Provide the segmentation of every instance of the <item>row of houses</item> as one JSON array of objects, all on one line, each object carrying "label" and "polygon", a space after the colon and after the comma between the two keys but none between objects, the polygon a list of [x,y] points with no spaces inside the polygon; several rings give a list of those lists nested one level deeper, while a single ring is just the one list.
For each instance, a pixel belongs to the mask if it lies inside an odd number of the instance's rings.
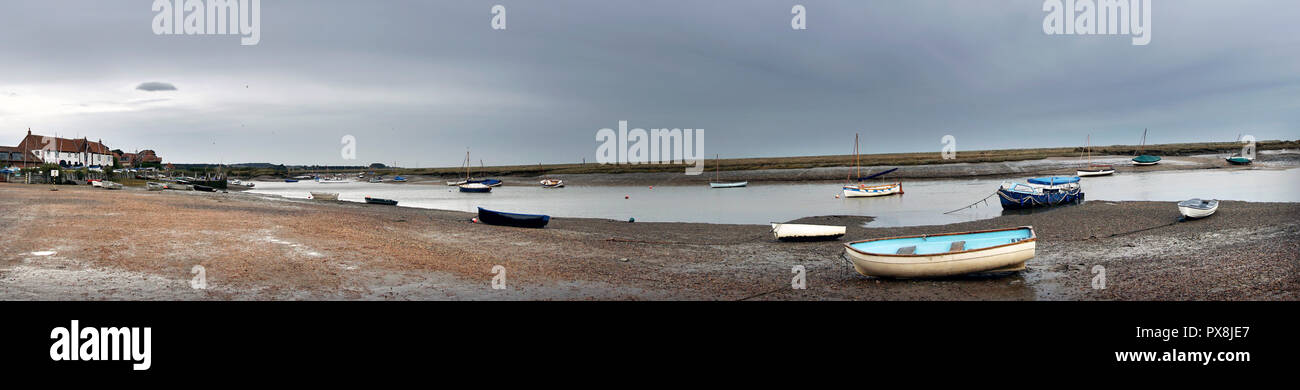
[{"label": "row of houses", "polygon": [[161,163],[161,159],[151,150],[143,150],[136,153],[126,153],[119,150],[111,150],[101,141],[90,141],[84,137],[80,139],[70,139],[33,134],[29,128],[27,134],[16,146],[0,146],[0,167],[18,167],[22,168],[42,165],[48,163],[54,163],[64,167],[105,167],[112,166],[115,158],[122,167],[133,167],[148,163]]}]

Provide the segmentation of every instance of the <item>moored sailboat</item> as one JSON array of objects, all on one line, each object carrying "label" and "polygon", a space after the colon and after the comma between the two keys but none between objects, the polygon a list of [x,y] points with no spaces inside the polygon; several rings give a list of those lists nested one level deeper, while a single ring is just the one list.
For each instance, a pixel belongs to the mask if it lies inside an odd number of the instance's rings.
[{"label": "moored sailboat", "polygon": [[[857,134],[855,134],[855,144],[854,148],[855,164],[857,174],[858,184],[847,184],[842,186],[842,196],[846,198],[863,197],[872,197],[885,196],[897,194],[903,194],[903,190],[901,182],[878,185],[867,185],[860,182],[865,179],[861,176],[859,156],[859,139]],[[896,168],[870,176],[868,177],[874,177],[879,176],[885,173],[893,172]]]}]

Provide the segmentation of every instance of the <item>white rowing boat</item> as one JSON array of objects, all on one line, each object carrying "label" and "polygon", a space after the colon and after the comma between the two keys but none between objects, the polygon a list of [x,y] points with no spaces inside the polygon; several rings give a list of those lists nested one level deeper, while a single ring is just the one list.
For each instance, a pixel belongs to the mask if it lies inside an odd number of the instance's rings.
[{"label": "white rowing boat", "polygon": [[162,183],[154,182],[147,182],[146,189],[149,191],[160,191],[166,188],[166,185]]},{"label": "white rowing boat", "polygon": [[1025,269],[1025,262],[1034,257],[1036,248],[1036,237],[1031,226],[1013,228],[979,231],[896,237],[859,241],[845,244],[846,257],[852,261],[855,270],[863,275],[883,277],[904,278],[939,277],[974,273],[1018,271]]},{"label": "white rowing boat", "polygon": [[315,200],[319,200],[336,201],[338,200],[339,193],[321,192],[310,192],[311,198]]},{"label": "white rowing boat", "polygon": [[1110,175],[1115,173],[1115,169],[1108,167],[1110,166],[1103,167],[1098,166],[1094,167],[1091,167],[1087,169],[1080,169],[1076,171],[1076,176],[1082,177],[1101,176]]},{"label": "white rowing boat", "polygon": [[772,223],[772,233],[776,239],[784,241],[805,241],[828,240],[838,239],[846,233],[846,226],[840,226],[816,225],[804,224]]},{"label": "white rowing boat", "polygon": [[1181,214],[1186,217],[1191,219],[1208,217],[1216,212],[1220,202],[1216,200],[1205,200],[1194,198],[1185,201],[1179,202],[1178,207]]},{"label": "white rowing boat", "polygon": [[710,188],[735,188],[746,187],[748,183],[746,180],[742,182],[731,182],[727,183],[709,182]]}]

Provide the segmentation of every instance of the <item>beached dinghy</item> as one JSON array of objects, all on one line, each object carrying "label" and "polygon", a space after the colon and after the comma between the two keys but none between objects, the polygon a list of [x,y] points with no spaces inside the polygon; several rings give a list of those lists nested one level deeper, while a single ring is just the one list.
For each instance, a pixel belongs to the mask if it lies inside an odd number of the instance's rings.
[{"label": "beached dinghy", "polygon": [[1034,257],[1036,248],[1036,236],[1031,226],[1006,229],[885,238],[845,243],[847,257],[853,264],[855,270],[864,275],[882,277],[906,278],[941,277],[974,273],[1018,271],[1025,269],[1025,262]]},{"label": "beached dinghy", "polygon": [[996,192],[1004,209],[1019,209],[1040,207],[1082,202],[1084,198],[1084,194],[1078,182],[1079,177],[1045,177],[1043,178],[1032,178],[1028,180],[1030,184],[1010,182],[1004,182]]},{"label": "beached dinghy", "polygon": [[555,179],[545,179],[540,182],[543,188],[561,188],[565,186],[563,180]]},{"label": "beached dinghy", "polygon": [[1230,157],[1225,159],[1227,162],[1234,165],[1247,165],[1252,163],[1253,161],[1249,159],[1242,157]]},{"label": "beached dinghy", "polygon": [[478,207],[478,220],[483,223],[487,224],[519,227],[528,228],[542,228],[548,224],[550,216],[546,215],[524,214],[502,212],[490,210]]},{"label": "beached dinghy", "polygon": [[772,223],[772,232],[775,238],[782,241],[808,241],[831,240],[838,239],[846,233],[846,226],[840,226],[817,225],[803,224],[792,224]]},{"label": "beached dinghy", "polygon": [[123,185],[119,183],[108,181],[102,181],[101,185],[103,189],[115,190],[119,190],[123,188]]},{"label": "beached dinghy", "polygon": [[[1143,154],[1133,158],[1132,161],[1134,166],[1149,166],[1158,164],[1162,158],[1158,156]],[[1147,131],[1145,128],[1139,150],[1140,151],[1144,148],[1147,135]]]},{"label": "beached dinghy", "polygon": [[869,197],[884,196],[903,193],[901,183],[893,183],[884,185],[868,186],[864,184],[852,185],[846,185],[842,187],[843,197],[847,198],[856,197]]},{"label": "beached dinghy", "polygon": [[310,192],[311,199],[317,200],[328,201],[337,201],[338,199],[339,193],[321,192]]},{"label": "beached dinghy", "polygon": [[397,205],[398,201],[389,199],[378,198],[374,198],[367,196],[364,199],[367,204],[388,205],[393,205],[393,206]]},{"label": "beached dinghy", "polygon": [[1179,202],[1178,207],[1181,214],[1190,219],[1201,218],[1209,216],[1215,213],[1219,205],[1219,201],[1215,200],[1205,200],[1193,198],[1185,201]]},{"label": "beached dinghy", "polygon": [[146,189],[149,191],[160,191],[166,188],[166,185],[162,183],[154,182],[147,182]]}]

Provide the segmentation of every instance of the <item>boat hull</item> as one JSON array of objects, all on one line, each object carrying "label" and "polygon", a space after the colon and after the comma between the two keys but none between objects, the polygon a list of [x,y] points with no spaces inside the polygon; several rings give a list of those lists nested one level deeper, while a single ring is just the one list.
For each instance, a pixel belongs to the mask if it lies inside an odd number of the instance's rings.
[{"label": "boat hull", "polygon": [[1114,169],[1084,169],[1076,171],[1076,176],[1082,177],[1103,176],[1110,175],[1116,172]]},{"label": "boat hull", "polygon": [[310,192],[311,198],[315,200],[332,201],[337,201],[340,194],[336,193],[315,192]]},{"label": "boat hull", "polygon": [[903,193],[901,183],[895,183],[886,185],[872,186],[859,185],[857,186],[843,186],[842,191],[845,198],[886,196]]},{"label": "boat hull", "polygon": [[997,191],[1001,204],[1004,209],[1027,209],[1031,208],[1055,206],[1063,204],[1083,202],[1084,198],[1084,194],[1081,189],[1075,189],[1066,191],[1045,193],[1041,194],[1029,194],[1013,191],[1009,191],[1000,187]]},{"label": "boat hull", "polygon": [[1232,158],[1225,159],[1229,164],[1236,165],[1247,165],[1252,163],[1252,160],[1240,157],[1236,157]]},{"label": "boat hull", "polygon": [[[1031,227],[1018,228],[979,232],[967,232],[928,236],[914,236],[862,241],[845,244],[846,256],[853,264],[855,271],[868,276],[898,278],[913,278],[942,277],[977,273],[1018,271],[1025,269],[1025,263],[1034,257],[1036,249],[1036,239]],[[1022,229],[1029,229],[1029,237],[1001,245],[971,250],[920,255],[900,254],[882,254],[865,252],[854,248],[854,244],[875,241],[919,238],[923,240],[950,235],[965,235],[998,232]]]},{"label": "boat hull", "polygon": [[1185,217],[1191,219],[1203,218],[1214,214],[1219,206],[1218,200],[1203,201],[1199,199],[1193,199],[1178,203],[1180,213]]},{"label": "boat hull", "polygon": [[748,183],[747,181],[743,182],[736,182],[724,183],[710,182],[709,184],[711,188],[735,188],[746,187]]},{"label": "boat hull", "polygon": [[509,226],[527,228],[544,228],[549,222],[551,216],[545,215],[523,214],[502,212],[490,210],[478,207],[478,218],[480,222],[492,225]]},{"label": "boat hull", "polygon": [[487,193],[491,191],[493,187],[480,183],[466,183],[458,186],[460,192],[469,193]]},{"label": "boat hull", "polygon": [[390,205],[395,206],[398,202],[395,200],[386,199],[378,198],[374,198],[366,197],[364,201],[368,204],[385,205]]},{"label": "boat hull", "polygon": [[835,240],[843,236],[846,232],[846,226],[840,226],[817,225],[801,224],[783,224],[771,223],[773,236],[777,239],[783,241],[812,241]]}]

